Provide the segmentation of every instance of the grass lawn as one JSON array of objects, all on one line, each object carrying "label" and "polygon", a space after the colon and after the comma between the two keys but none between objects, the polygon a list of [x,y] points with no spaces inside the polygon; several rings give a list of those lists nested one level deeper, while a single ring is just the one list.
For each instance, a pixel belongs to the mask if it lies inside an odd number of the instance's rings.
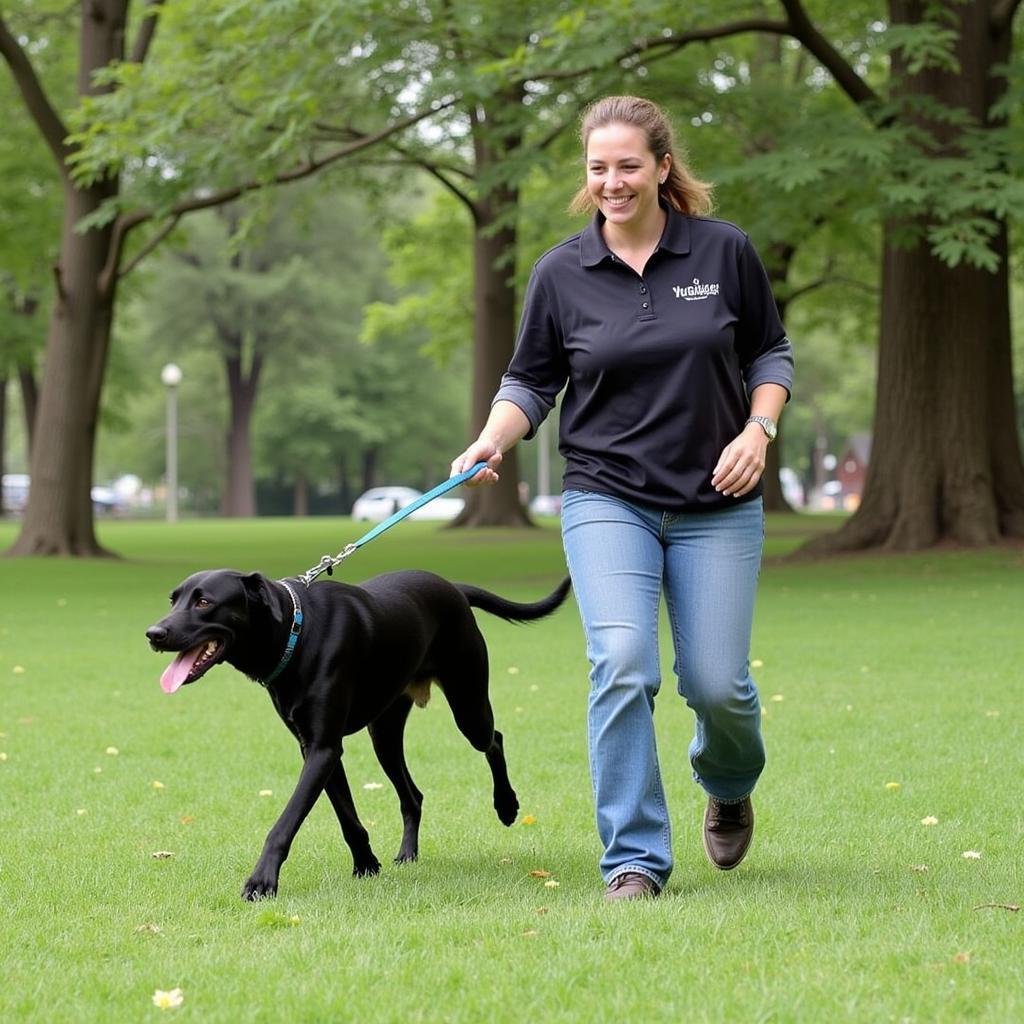
[{"label": "grass lawn", "polygon": [[[756,794],[758,828],[751,856],[737,872],[717,873],[705,861],[699,836],[703,801],[685,759],[693,719],[671,681],[671,652],[663,649],[665,683],[657,711],[661,757],[674,828],[676,870],[662,899],[642,904],[604,904],[585,748],[586,668],[578,616],[571,604],[545,622],[518,628],[481,615],[492,655],[492,697],[525,819],[505,830],[492,812],[485,761],[457,733],[441,695],[411,717],[406,741],[410,767],[426,797],[419,863],[393,866],[401,832],[397,801],[362,734],[347,742],[346,764],[359,809],[385,868],[376,879],[357,879],[329,806],[322,800],[298,835],[275,901],[246,905],[237,895],[297,777],[298,753],[262,691],[226,666],[169,698],[157,685],[167,658],[149,651],[143,630],[163,614],[172,585],[197,568],[229,566],[281,575],[297,573],[363,532],[345,520],[101,524],[101,540],[124,556],[120,561],[3,560],[0,572],[0,1021],[431,1022],[1015,1021],[1024,1019],[1024,817],[1021,806],[1024,550],[948,553],[797,564],[769,558],[762,573],[752,658],[762,694],[770,763]],[[527,600],[546,594],[564,571],[557,531],[456,533],[407,522],[355,555],[340,571],[349,582],[396,567],[423,566]],[[815,522],[770,523],[768,554],[782,554]],[[180,1009],[157,1010],[152,994],[178,987],[184,994]],[[3,523],[0,548],[14,537],[14,525]]]}]

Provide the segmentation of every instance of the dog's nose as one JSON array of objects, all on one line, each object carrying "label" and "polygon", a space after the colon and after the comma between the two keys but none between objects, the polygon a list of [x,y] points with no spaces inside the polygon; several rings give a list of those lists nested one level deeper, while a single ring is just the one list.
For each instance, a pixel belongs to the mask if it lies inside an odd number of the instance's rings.
[{"label": "dog's nose", "polygon": [[146,629],[146,636],[151,644],[158,644],[166,640],[168,632],[166,628],[160,625],[156,625]]}]

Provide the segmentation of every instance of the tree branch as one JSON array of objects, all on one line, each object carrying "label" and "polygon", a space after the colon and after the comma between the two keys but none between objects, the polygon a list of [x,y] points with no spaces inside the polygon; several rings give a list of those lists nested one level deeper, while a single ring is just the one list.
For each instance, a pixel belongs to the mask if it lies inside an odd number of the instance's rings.
[{"label": "tree branch", "polygon": [[[171,218],[162,229],[154,234],[150,239],[134,256],[127,265],[118,271],[117,276],[118,280],[123,279],[137,267],[147,255],[154,251],[161,242],[173,232],[181,218],[181,214]],[[101,288],[104,283],[101,279]]]},{"label": "tree branch", "polygon": [[[694,42],[707,42],[747,32],[766,32],[787,35],[792,34],[788,22],[754,18],[741,20],[714,27],[689,31],[668,39],[661,37],[651,40],[643,40],[620,52],[614,59],[615,64],[662,48],[666,54],[673,53]],[[555,71],[527,76],[529,81],[550,81],[571,79],[595,72],[607,66],[604,62],[579,68]]]},{"label": "tree branch", "polygon": [[996,0],[991,13],[991,23],[993,30],[997,35],[1008,31],[1022,0]]},{"label": "tree branch", "polygon": [[60,117],[50,102],[26,54],[10,31],[1,14],[0,17],[0,54],[6,61],[31,117],[58,164],[60,173],[65,179],[68,174],[66,161],[72,149],[65,142],[68,132]]},{"label": "tree branch", "polygon": [[879,291],[878,285],[874,285],[848,277],[827,275],[787,293],[785,297],[787,306],[792,304],[795,300],[828,285],[844,285],[861,290],[873,295],[877,295]]},{"label": "tree branch", "polygon": [[863,79],[858,76],[852,66],[818,30],[809,17],[800,0],[779,0],[788,15],[788,33],[800,42],[831,75],[842,90],[858,105],[877,100],[878,96]]},{"label": "tree branch", "polygon": [[147,0],[146,10],[131,52],[130,61],[136,64],[142,64],[146,60],[159,20],[158,8],[163,6],[164,0]]},{"label": "tree branch", "polygon": [[[190,212],[222,206],[248,193],[275,185],[291,183],[311,176],[331,164],[389,138],[454,104],[458,98],[451,98],[400,120],[378,131],[339,148],[319,158],[313,158],[290,170],[281,172],[267,181],[253,180],[203,195],[195,195],[181,200],[166,212],[175,220]],[[139,209],[121,214],[116,220],[107,262],[103,274],[108,283],[112,283],[123,252],[124,243],[131,230],[153,219],[158,213],[152,209]]]}]

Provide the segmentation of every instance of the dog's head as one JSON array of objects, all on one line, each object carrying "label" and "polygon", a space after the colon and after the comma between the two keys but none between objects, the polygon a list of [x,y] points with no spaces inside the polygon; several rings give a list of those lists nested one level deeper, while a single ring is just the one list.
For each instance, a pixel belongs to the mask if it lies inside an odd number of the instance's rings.
[{"label": "dog's head", "polygon": [[216,664],[227,659],[243,636],[251,638],[253,630],[260,626],[255,620],[260,612],[264,623],[283,621],[279,596],[275,594],[271,581],[259,573],[244,574],[233,570],[221,569],[195,573],[178,585],[170,595],[172,608],[169,614],[145,632],[153,651],[177,652],[177,656],[160,678],[161,688],[169,694],[198,679]]}]

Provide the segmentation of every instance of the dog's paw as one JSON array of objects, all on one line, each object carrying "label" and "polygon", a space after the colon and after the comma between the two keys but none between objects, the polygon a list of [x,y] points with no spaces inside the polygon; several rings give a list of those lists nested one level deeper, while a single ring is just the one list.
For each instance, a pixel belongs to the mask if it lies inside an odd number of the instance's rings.
[{"label": "dog's paw", "polygon": [[403,847],[394,858],[394,863],[398,864],[414,862],[418,859],[418,851],[414,849],[412,850],[408,850]]},{"label": "dog's paw", "polygon": [[272,878],[261,875],[255,871],[244,884],[241,894],[242,899],[248,901],[255,901],[277,897],[278,883],[276,876]]},{"label": "dog's paw", "polygon": [[353,870],[353,876],[360,877],[373,876],[379,874],[382,866],[375,856],[371,855],[369,859],[354,863]]},{"label": "dog's paw", "polygon": [[499,820],[506,826],[511,826],[516,820],[519,809],[519,803],[515,793],[510,790],[509,793],[500,797],[496,796],[494,806]]}]

